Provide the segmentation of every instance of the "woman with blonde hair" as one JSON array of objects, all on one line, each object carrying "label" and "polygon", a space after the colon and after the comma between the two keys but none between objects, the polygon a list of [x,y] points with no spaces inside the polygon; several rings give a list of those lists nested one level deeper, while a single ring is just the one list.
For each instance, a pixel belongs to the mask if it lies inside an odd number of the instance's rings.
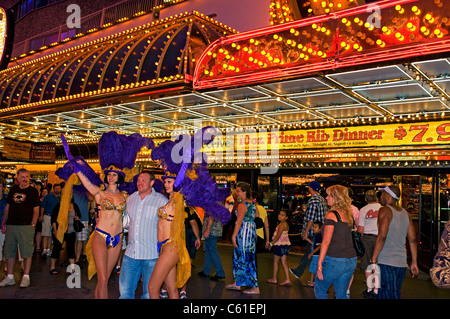
[{"label": "woman with blonde hair", "polygon": [[317,270],[317,278],[314,289],[315,293],[317,299],[328,299],[328,288],[333,285],[336,299],[346,299],[348,298],[346,293],[357,262],[357,257],[353,242],[351,233],[353,226],[353,214],[351,206],[351,199],[348,194],[348,188],[341,185],[336,185],[329,187],[326,191],[327,195],[326,199],[330,209],[326,215],[322,230],[322,236],[323,238],[318,261]]}]

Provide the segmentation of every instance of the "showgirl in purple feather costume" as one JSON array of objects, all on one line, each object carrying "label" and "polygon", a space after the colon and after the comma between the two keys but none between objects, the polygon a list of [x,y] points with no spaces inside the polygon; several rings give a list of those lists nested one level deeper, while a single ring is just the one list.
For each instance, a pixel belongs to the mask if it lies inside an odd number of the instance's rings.
[{"label": "showgirl in purple feather costume", "polygon": [[[206,127],[196,132],[193,137],[179,136],[175,141],[167,140],[162,143],[152,151],[152,159],[158,161],[166,174],[165,182],[166,189],[170,195],[169,202],[159,209],[158,236],[160,255],[151,276],[148,289],[150,294],[150,298],[159,298],[159,292],[161,285],[165,282],[170,298],[178,298],[178,292],[176,288],[180,288],[185,285],[191,274],[191,267],[190,258],[186,248],[184,227],[185,213],[185,205],[204,208],[205,213],[219,219],[224,225],[230,220],[231,216],[229,212],[220,202],[224,201],[229,195],[229,190],[222,190],[218,188],[216,183],[208,173],[207,162],[201,148],[210,143],[217,134],[216,129],[212,127]],[[166,185],[170,181],[170,185]]]},{"label": "showgirl in purple feather costume", "polygon": [[[230,189],[220,189],[215,181],[209,174],[207,165],[206,154],[202,152],[201,148],[206,145],[212,142],[217,133],[216,129],[210,125],[197,131],[191,138],[189,142],[179,137],[173,141],[169,140],[165,141],[153,150],[151,155],[153,160],[159,161],[161,166],[166,173],[176,174],[177,178],[174,184],[175,189],[184,195],[187,206],[201,207],[205,210],[205,214],[220,220],[224,226],[231,218],[230,212],[221,204],[230,194]],[[176,163],[173,159],[172,153],[175,153],[184,160],[180,163]],[[184,154],[185,149],[187,154]],[[182,146],[184,142],[185,147]]]},{"label": "showgirl in purple feather costume", "polygon": [[[69,161],[62,169],[57,171],[58,176],[71,182],[66,184],[73,184],[73,190],[81,192],[85,190],[94,195],[98,208],[96,227],[89,240],[86,247],[89,265],[88,272],[89,280],[97,272],[98,281],[95,291],[95,299],[108,298],[108,281],[113,268],[116,264],[120,253],[123,229],[122,219],[126,206],[126,196],[137,189],[133,179],[135,175],[134,169],[136,157],[139,151],[145,146],[150,149],[154,148],[153,141],[138,134],[127,136],[113,131],[103,134],[99,141],[99,159],[104,175],[103,181],[95,173],[82,157],[72,158],[68,145],[63,136],[61,136],[66,153]],[[77,176],[82,185],[77,185]],[[68,192],[72,192],[72,187],[68,187]],[[67,197],[72,197],[70,193]]]}]

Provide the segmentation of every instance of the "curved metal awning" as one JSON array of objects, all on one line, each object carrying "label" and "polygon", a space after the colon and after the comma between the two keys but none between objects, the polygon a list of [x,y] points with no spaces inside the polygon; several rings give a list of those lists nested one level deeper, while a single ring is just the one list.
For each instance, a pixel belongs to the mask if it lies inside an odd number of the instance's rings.
[{"label": "curved metal awning", "polygon": [[53,112],[60,106],[74,109],[73,104],[87,106],[98,99],[145,92],[149,94],[157,87],[170,87],[173,83],[182,84],[189,83],[194,70],[195,64],[205,47],[220,37],[232,33],[231,29],[220,25],[202,14],[188,13],[151,23],[109,36],[97,40],[13,67],[0,72],[0,117],[4,118],[12,115],[32,113],[49,110]]}]

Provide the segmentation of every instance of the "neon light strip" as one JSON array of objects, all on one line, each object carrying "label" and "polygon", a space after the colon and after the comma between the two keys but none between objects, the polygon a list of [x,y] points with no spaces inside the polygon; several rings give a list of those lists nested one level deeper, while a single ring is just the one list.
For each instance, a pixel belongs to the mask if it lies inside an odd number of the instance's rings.
[{"label": "neon light strip", "polygon": [[[418,56],[448,52],[450,24],[444,14],[450,4],[444,2],[440,8],[433,0],[412,1],[408,0],[399,1],[381,1],[374,4],[366,5],[323,16],[308,18],[302,20],[225,37],[211,44],[205,51],[199,60],[194,73],[194,89],[203,89],[215,87],[222,88],[250,83],[254,84],[282,78],[312,75],[321,71]],[[383,24],[376,29],[369,22],[371,14],[379,12]],[[377,7],[378,11],[370,10]]]}]

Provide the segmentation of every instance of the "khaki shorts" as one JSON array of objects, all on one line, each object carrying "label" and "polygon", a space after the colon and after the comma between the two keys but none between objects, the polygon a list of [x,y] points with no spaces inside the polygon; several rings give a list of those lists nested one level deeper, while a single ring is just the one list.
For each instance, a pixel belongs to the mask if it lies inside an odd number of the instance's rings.
[{"label": "khaki shorts", "polygon": [[12,259],[16,257],[18,247],[20,252],[21,258],[27,258],[32,257],[34,249],[34,241],[35,229],[30,225],[7,225],[5,240],[4,253],[5,259]]},{"label": "khaki shorts", "polygon": [[50,215],[44,215],[43,218],[42,227],[41,236],[51,237],[52,235],[51,217]]}]

